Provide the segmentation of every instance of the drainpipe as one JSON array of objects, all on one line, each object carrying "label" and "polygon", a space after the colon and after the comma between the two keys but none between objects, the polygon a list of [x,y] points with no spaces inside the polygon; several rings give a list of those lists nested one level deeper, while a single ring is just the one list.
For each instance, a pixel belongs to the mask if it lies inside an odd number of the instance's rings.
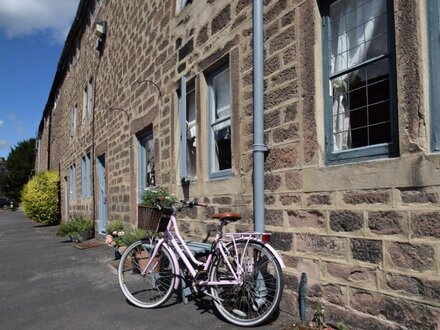
[{"label": "drainpipe", "polygon": [[254,220],[254,229],[258,232],[264,232],[265,228],[265,223],[264,186],[264,155],[267,150],[264,140],[264,115],[263,111],[264,91],[264,50],[263,27],[263,0],[254,0],[253,3],[253,127],[254,133],[253,148],[253,198]]}]

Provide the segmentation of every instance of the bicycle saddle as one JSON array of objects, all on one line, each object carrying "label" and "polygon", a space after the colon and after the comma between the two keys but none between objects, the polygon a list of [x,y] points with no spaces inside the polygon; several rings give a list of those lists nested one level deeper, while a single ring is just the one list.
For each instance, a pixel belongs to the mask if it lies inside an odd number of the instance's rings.
[{"label": "bicycle saddle", "polygon": [[234,222],[239,220],[241,219],[241,215],[240,213],[230,212],[223,212],[221,213],[217,213],[212,215],[212,217],[213,219],[226,220]]}]

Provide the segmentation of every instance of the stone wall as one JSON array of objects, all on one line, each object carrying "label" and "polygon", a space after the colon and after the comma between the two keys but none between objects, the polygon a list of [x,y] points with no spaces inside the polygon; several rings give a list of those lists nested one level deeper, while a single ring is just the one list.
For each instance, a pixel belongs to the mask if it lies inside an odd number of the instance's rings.
[{"label": "stone wall", "polygon": [[[321,39],[319,10],[316,1],[282,0],[266,0],[265,5],[265,87],[264,120],[266,141],[270,149],[265,162],[266,226],[273,233],[272,243],[282,254],[286,263],[286,288],[282,308],[297,316],[298,281],[302,272],[306,272],[309,280],[309,317],[318,302],[325,305],[327,319],[334,323],[342,320],[350,329],[400,329],[436,329],[440,316],[440,194],[439,155],[429,154],[425,120],[430,109],[424,103],[423,52],[419,49],[421,5],[411,0],[394,0],[398,85],[399,157],[339,165],[326,165],[324,158]],[[97,179],[93,169],[93,198],[81,198],[81,157],[91,151],[94,170],[97,156],[106,156],[107,202],[109,219],[122,219],[136,226],[138,135],[148,128],[153,129],[157,180],[181,198],[199,197],[211,206],[205,209],[195,209],[181,214],[181,228],[187,236],[203,238],[214,223],[209,217],[215,212],[230,210],[242,212],[243,220],[228,230],[249,230],[252,226],[252,0],[208,0],[194,1],[178,12],[174,1],[123,1],[106,0],[83,18],[80,31],[80,49],[60,86],[56,109],[52,109],[51,168],[60,170],[62,178],[67,177],[69,166],[76,163],[78,195],[66,211],[63,199],[62,215],[81,214],[99,219],[96,201],[98,197]],[[207,74],[220,63],[229,62],[231,72],[232,176],[222,180],[209,181],[207,169],[207,98]],[[183,76],[196,85],[197,148],[197,180],[186,187],[179,184],[178,81]],[[83,90],[91,77],[94,83],[94,117],[82,119]],[[106,20],[108,30],[102,54],[95,50],[93,23],[97,20]],[[78,106],[78,129],[74,138],[69,135],[70,110],[76,102]],[[62,180],[63,192],[67,182]]]}]

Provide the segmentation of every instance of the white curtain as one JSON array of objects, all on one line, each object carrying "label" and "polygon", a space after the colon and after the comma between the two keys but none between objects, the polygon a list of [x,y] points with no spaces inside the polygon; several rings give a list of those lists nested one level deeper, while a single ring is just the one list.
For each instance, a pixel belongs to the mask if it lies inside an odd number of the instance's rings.
[{"label": "white curtain", "polygon": [[[375,42],[371,40],[375,31],[378,27],[386,29],[386,14],[380,15],[386,12],[386,0],[357,1],[353,0],[340,0],[331,4],[330,15],[331,21],[330,26],[331,32],[331,75],[333,75],[357,65],[367,60],[367,53]],[[358,72],[352,72],[331,80],[331,91],[333,98],[332,110],[333,114],[333,139],[334,151],[340,151],[351,147],[350,123],[349,106],[347,98],[348,85],[356,78]]]}]

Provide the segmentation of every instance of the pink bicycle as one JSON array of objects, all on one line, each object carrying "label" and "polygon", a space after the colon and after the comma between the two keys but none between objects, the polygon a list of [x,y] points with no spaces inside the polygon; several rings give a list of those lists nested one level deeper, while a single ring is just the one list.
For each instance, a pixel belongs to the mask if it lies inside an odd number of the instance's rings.
[{"label": "pink bicycle", "polygon": [[168,222],[162,238],[146,238],[129,246],[122,256],[118,269],[118,276],[121,289],[128,300],[135,305],[144,308],[154,308],[164,304],[183,283],[191,288],[192,292],[201,293],[211,297],[218,312],[228,321],[239,326],[254,326],[262,323],[272,316],[279,306],[283,290],[283,278],[282,269],[284,265],[280,256],[269,243],[270,233],[223,233],[224,226],[241,218],[240,214],[231,212],[214,214],[212,218],[219,219],[220,223],[215,238],[206,254],[202,257],[196,258],[179,233],[175,215],[179,210],[196,206],[207,206],[193,201],[183,201],[177,208],[173,208],[170,216],[166,218]]}]

